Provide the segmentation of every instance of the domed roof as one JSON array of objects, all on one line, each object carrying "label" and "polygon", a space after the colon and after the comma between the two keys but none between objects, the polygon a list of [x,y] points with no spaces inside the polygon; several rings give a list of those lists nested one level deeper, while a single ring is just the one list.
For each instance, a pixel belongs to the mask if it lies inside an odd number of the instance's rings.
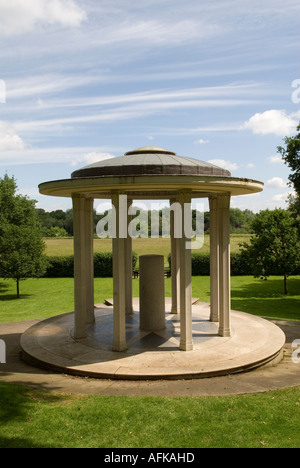
[{"label": "domed roof", "polygon": [[151,147],[144,147],[128,152],[123,156],[101,161],[73,172],[72,179],[91,178],[106,176],[131,176],[154,175],[196,175],[224,177],[231,177],[231,173],[224,169],[214,165],[196,159],[179,156],[175,153],[162,148],[149,146]]}]

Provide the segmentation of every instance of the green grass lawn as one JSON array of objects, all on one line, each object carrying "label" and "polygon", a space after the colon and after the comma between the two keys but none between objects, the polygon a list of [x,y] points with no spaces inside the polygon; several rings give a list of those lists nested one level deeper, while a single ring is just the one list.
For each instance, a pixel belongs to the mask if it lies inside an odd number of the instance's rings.
[{"label": "green grass lawn", "polygon": [[299,422],[300,418],[300,388],[262,394],[228,397],[171,398],[153,397],[120,397],[70,395],[25,388],[17,385],[0,383],[0,396],[1,400],[0,413],[0,448],[7,448],[166,448],[299,448],[300,444]]},{"label": "green grass lawn", "polygon": [[[41,319],[73,311],[74,307],[73,279],[69,278],[49,279],[42,278],[40,279],[31,279],[21,282],[21,299],[16,299],[16,287],[13,281],[0,280],[0,323]],[[232,308],[238,310],[265,317],[284,320],[300,321],[300,277],[291,277],[288,281],[289,293],[287,297],[283,293],[283,279],[279,277],[272,277],[266,281],[249,277],[232,277]],[[103,303],[105,299],[113,298],[113,282],[111,278],[95,278],[95,303]],[[210,282],[209,277],[193,277],[193,297],[198,298],[203,302],[210,302]],[[133,282],[133,293],[135,297],[139,297],[139,282],[136,278]],[[171,297],[171,280],[166,278],[166,296]]]}]

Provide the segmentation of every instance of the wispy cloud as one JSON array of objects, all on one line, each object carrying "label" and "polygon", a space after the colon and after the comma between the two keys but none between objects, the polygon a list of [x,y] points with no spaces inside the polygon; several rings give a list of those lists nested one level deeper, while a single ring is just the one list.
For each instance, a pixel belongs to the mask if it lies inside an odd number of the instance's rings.
[{"label": "wispy cloud", "polygon": [[[242,100],[227,100],[196,100],[190,101],[186,100],[175,102],[156,102],[144,104],[137,104],[129,106],[117,107],[113,109],[106,109],[99,113],[79,114],[72,116],[66,116],[61,118],[41,119],[15,122],[14,126],[18,132],[25,134],[29,132],[48,132],[60,130],[68,126],[70,130],[80,124],[88,124],[104,122],[117,122],[147,117],[153,115],[165,113],[176,110],[197,109],[225,107],[243,106],[250,103],[250,101]],[[209,128],[203,127],[196,130],[182,130],[182,133],[194,133],[200,131],[220,131],[216,126]],[[229,129],[228,125],[221,130],[224,131]],[[236,126],[230,128],[236,130]]]},{"label": "wispy cloud", "polygon": [[[300,119],[299,105],[292,100],[292,82],[300,78],[295,60],[300,46],[300,0],[217,0],[213,2],[193,0],[184,3],[177,0],[142,0],[135,2],[122,0],[0,0],[1,78],[6,84],[6,103],[0,103],[0,163],[2,170],[10,170],[11,165],[23,165],[14,171],[26,188],[48,177],[68,177],[73,166],[85,165],[149,143],[172,149],[180,154],[213,161],[244,177],[250,176],[273,185],[257,196],[235,198],[235,202],[251,209],[279,204],[271,198],[288,192],[282,181],[288,180],[288,168],[266,158],[273,155],[281,137],[291,133]],[[35,176],[32,178],[32,168],[28,164],[35,164]],[[253,134],[269,136],[257,139]]]},{"label": "wispy cloud", "polygon": [[94,147],[69,147],[35,148],[14,148],[9,151],[5,150],[1,151],[0,156],[0,167],[4,165],[4,167],[17,165],[40,164],[66,164],[71,167],[81,163],[87,165],[103,159],[109,159],[117,155],[124,153],[123,149],[119,147],[99,147],[98,148]]},{"label": "wispy cloud", "polygon": [[[61,78],[56,81],[38,80],[30,85],[30,81],[24,84],[22,88],[10,91],[12,96],[35,96],[35,101],[30,100],[27,106],[20,102],[20,113],[30,114],[31,119],[22,118],[14,122],[14,127],[17,132],[23,135],[36,132],[41,136],[43,132],[47,133],[68,127],[72,129],[75,125],[84,124],[90,124],[100,122],[115,122],[140,118],[177,111],[181,113],[187,110],[194,110],[208,108],[221,108],[250,105],[256,102],[255,98],[258,85],[252,84],[232,84],[221,86],[184,89],[172,89],[154,90],[135,93],[108,95],[102,95],[54,99],[47,97],[47,93],[58,93],[65,88],[69,89],[79,84],[86,85],[90,78],[78,80],[74,77],[65,80]],[[39,92],[45,92],[45,97],[38,100]],[[202,129],[196,129],[188,132],[197,133]]]},{"label": "wispy cloud", "polygon": [[[258,98],[262,92],[258,83],[234,83],[221,86],[193,88],[187,89],[169,89],[145,91],[144,92],[112,95],[111,96],[101,95],[64,99],[48,99],[42,102],[44,108],[90,107],[145,102],[157,101],[155,102],[170,101],[191,100],[214,98],[209,102],[219,102],[221,106],[223,100],[227,103],[226,99],[230,102],[234,100],[239,104],[239,99],[244,102],[251,98],[253,103],[253,97]],[[27,86],[21,85],[19,89],[15,85],[15,90],[11,92],[12,96],[20,94],[44,92],[52,92],[83,86],[97,81],[96,77],[75,77],[52,77],[41,80],[35,84],[34,82]],[[30,83],[30,78],[27,82]]]},{"label": "wispy cloud", "polygon": [[99,76],[74,74],[70,75],[54,74],[24,76],[21,78],[15,78],[6,80],[7,89],[6,90],[7,100],[11,102],[12,101],[35,97],[36,99],[46,97],[74,89],[75,88],[80,88],[85,87],[100,81]]}]

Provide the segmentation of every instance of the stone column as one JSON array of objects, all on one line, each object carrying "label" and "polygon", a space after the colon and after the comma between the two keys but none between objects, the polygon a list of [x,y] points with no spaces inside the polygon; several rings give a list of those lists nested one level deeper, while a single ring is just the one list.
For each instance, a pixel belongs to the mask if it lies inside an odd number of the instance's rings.
[{"label": "stone column", "polygon": [[191,205],[191,193],[182,193],[177,197],[181,207],[182,219],[182,233],[180,241],[180,322],[181,326],[180,349],[184,351],[190,351],[193,349],[192,328],[192,282],[191,259],[191,234],[192,228]]},{"label": "stone column", "polygon": [[125,299],[125,303],[126,315],[131,315],[133,312],[133,301],[132,278],[133,273],[132,262],[132,235],[130,227],[130,224],[132,216],[130,214],[130,209],[132,205],[132,200],[127,199],[127,236],[125,248],[126,250],[126,270],[125,281],[126,279],[125,292],[126,296]]},{"label": "stone column", "polygon": [[[178,204],[180,206],[176,199],[169,200],[171,206],[170,215],[171,237],[171,275],[172,293],[172,297],[171,314],[180,314],[180,240],[178,237],[176,232],[175,219],[179,222],[178,217]],[[181,221],[180,223],[180,229],[181,227]]]},{"label": "stone column", "polygon": [[86,278],[86,255],[87,251],[86,246],[86,228],[85,223],[86,219],[85,214],[85,210],[86,206],[85,197],[80,195],[75,195],[72,197],[73,205],[74,240],[74,289],[75,311],[74,334],[74,339],[80,339],[86,337],[86,330],[87,308],[86,299],[87,295]]},{"label": "stone column", "polygon": [[89,325],[95,322],[94,293],[94,260],[93,223],[93,212],[94,200],[88,197],[85,201],[85,214],[86,220],[85,224],[86,232],[86,252],[85,256],[86,260],[86,270],[85,274],[86,288],[86,300],[87,308],[86,312],[87,316],[86,320]]},{"label": "stone column", "polygon": [[231,283],[230,260],[230,194],[227,194],[218,196],[219,214],[219,277],[220,299],[219,335],[223,337],[231,337],[231,321],[230,317],[231,309]]},{"label": "stone column", "polygon": [[113,282],[114,326],[114,335],[113,350],[116,351],[121,352],[126,350],[126,325],[125,321],[126,309],[126,292],[126,244],[127,240],[124,232],[127,225],[126,214],[127,206],[122,197],[120,198],[118,193],[114,193],[112,196],[112,203],[115,209],[115,236],[113,239]]},{"label": "stone column", "polygon": [[210,210],[210,289],[211,307],[210,320],[213,322],[218,322],[219,320],[219,254],[219,223],[218,200],[217,196],[213,196],[209,198]]}]

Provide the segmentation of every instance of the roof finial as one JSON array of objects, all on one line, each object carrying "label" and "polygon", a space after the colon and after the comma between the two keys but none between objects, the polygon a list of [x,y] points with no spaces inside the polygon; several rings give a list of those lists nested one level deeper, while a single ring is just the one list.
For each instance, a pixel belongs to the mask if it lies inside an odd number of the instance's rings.
[{"label": "roof finial", "polygon": [[144,146],[146,147],[142,147],[135,150],[130,151],[126,153],[125,152],[125,156],[130,155],[147,153],[156,154],[162,154],[175,155],[176,157],[176,153],[165,149],[160,147],[148,146]]}]

